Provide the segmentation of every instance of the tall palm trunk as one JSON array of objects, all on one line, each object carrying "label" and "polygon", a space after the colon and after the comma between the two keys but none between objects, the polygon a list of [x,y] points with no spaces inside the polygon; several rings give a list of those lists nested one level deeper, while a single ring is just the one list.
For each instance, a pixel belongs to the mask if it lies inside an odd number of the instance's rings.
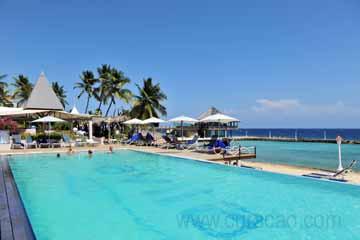
[{"label": "tall palm trunk", "polygon": [[107,109],[105,116],[107,117],[111,107],[114,101],[113,98],[110,102],[109,107]]},{"label": "tall palm trunk", "polygon": [[99,104],[98,109],[101,110],[101,108],[103,101],[101,100],[99,100]]},{"label": "tall palm trunk", "polygon": [[90,95],[89,93],[88,96],[85,110],[85,114],[87,114],[88,110],[89,101],[91,96]]}]

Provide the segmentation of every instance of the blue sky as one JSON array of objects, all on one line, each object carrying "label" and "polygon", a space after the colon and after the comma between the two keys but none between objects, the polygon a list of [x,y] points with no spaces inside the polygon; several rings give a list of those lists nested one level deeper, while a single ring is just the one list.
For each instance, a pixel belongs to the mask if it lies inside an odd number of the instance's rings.
[{"label": "blue sky", "polygon": [[[102,64],[107,63],[120,69],[136,83],[140,83],[144,77],[152,77],[168,95],[168,118],[183,114],[195,117],[212,105],[227,113],[240,118],[242,127],[359,127],[360,109],[359,97],[360,83],[360,13],[360,2],[356,0],[317,0],[290,1],[284,0],[262,1],[252,0],[236,1],[188,0],[174,1],[164,0],[142,1],[83,1],[34,1],[0,0],[0,72],[11,76],[21,73],[27,75],[34,82],[43,70],[50,81],[59,81],[68,90],[69,102],[73,104],[76,94],[72,87],[83,70],[94,70]],[[84,109],[85,99],[75,102],[80,110]],[[135,90],[133,83],[130,88]]]}]

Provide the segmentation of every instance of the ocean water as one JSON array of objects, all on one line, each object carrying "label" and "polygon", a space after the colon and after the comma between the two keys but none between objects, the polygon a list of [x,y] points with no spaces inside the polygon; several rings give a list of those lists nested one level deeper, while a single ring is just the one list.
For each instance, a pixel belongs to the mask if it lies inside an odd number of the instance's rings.
[{"label": "ocean water", "polygon": [[[256,146],[257,150],[257,158],[249,161],[254,161],[274,163],[308,167],[320,168],[330,170],[336,170],[338,166],[338,148],[337,144],[329,143],[317,143],[295,142],[260,141],[242,141],[232,141],[232,146]],[[360,145],[356,144],[342,144],[342,161],[344,167],[349,165],[352,160],[358,160],[358,163],[354,166],[353,170],[360,171]]]},{"label": "ocean water", "polygon": [[291,176],[268,173],[259,171],[205,163],[170,157],[123,150],[114,154],[96,153],[91,159],[85,154],[78,154],[57,158],[53,155],[13,156],[10,160],[10,165],[26,209],[38,240],[105,239],[149,240],[208,239],[248,239],[255,240],[272,239],[283,240],[294,239],[341,240],[356,239],[360,236],[360,188],[355,186]]},{"label": "ocean water", "polygon": [[232,133],[233,136],[254,136],[267,137],[270,135],[274,137],[282,137],[293,138],[297,135],[298,139],[325,139],[323,138],[330,139],[335,139],[339,135],[348,140],[360,140],[360,129],[262,129],[242,129],[234,130]]}]

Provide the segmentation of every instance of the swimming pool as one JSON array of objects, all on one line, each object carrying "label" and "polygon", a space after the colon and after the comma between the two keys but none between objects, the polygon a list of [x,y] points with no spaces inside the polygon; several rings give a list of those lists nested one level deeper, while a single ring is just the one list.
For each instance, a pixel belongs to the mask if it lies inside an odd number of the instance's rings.
[{"label": "swimming pool", "polygon": [[112,154],[96,152],[91,159],[85,154],[64,155],[58,158],[52,155],[13,156],[9,161],[13,174],[36,236],[38,240],[50,239],[54,240],[71,239],[215,239],[320,239],[356,239],[360,234],[360,187],[356,186],[269,173],[248,169],[237,168],[153,154],[122,150]]},{"label": "swimming pool", "polygon": [[[231,145],[236,146],[240,144],[243,146],[257,146],[257,158],[252,161],[254,161],[284,164],[307,167],[311,167],[332,170],[336,170],[338,166],[338,148],[336,144],[326,143],[317,143],[295,142],[258,141],[233,141]],[[354,144],[342,144],[342,155],[344,167],[349,165],[352,160],[360,160],[360,145]],[[360,163],[355,165],[353,170],[360,171]]]}]

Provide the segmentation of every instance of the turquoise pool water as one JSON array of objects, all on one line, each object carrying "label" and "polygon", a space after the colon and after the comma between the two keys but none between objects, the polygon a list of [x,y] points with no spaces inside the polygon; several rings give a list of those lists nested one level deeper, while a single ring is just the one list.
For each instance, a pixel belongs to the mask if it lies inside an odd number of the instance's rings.
[{"label": "turquoise pool water", "polygon": [[[311,167],[333,170],[337,169],[338,163],[338,148],[336,144],[322,143],[287,142],[263,141],[234,141],[232,145],[253,146],[257,146],[257,157],[254,161],[266,162]],[[352,160],[360,160],[360,150],[360,145],[350,144],[342,144],[342,158],[344,167],[349,165]],[[355,171],[360,171],[360,161],[358,163],[354,168]]]},{"label": "turquoise pool water", "polygon": [[264,239],[315,239],[320,240],[343,239],[357,239],[360,235],[360,187],[290,176],[274,174],[254,170],[223,166],[170,157],[123,150],[114,154],[96,153],[90,160],[85,153],[57,158],[52,155],[15,156],[9,161],[23,201],[38,240],[105,239],[144,239],[148,240],[169,239],[249,239],[253,240]]}]

